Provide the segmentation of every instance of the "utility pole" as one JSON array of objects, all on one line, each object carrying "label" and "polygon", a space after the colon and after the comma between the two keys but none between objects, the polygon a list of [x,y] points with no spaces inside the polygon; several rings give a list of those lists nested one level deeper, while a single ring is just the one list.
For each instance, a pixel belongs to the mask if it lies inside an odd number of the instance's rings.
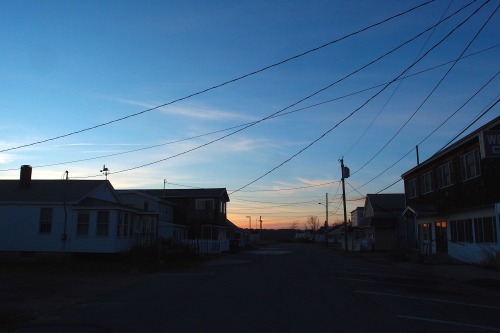
[{"label": "utility pole", "polygon": [[419,148],[417,144],[416,146],[416,153],[417,165],[418,165],[420,164],[419,159]]},{"label": "utility pole", "polygon": [[324,226],[327,227],[328,227],[328,213],[329,215],[328,208],[328,193],[326,193],[326,203],[324,204],[320,202],[321,203],[317,203],[324,206],[325,206],[326,210],[326,216]]},{"label": "utility pole", "polygon": [[245,217],[249,219],[249,231],[251,228],[251,216],[247,216]]},{"label": "utility pole", "polygon": [[329,225],[328,220],[328,193],[326,193],[326,215],[325,226],[327,229]]},{"label": "utility pole", "polygon": [[61,235],[62,247],[62,252],[64,252],[67,238],[67,210],[67,187],[69,176],[69,172],[65,170],[64,177],[64,182],[65,180],[64,187],[64,196],[63,201],[64,215],[64,219],[63,234]]},{"label": "utility pole", "polygon": [[263,222],[261,217],[261,215],[259,219],[260,223],[260,231],[262,231],[262,222]]},{"label": "utility pole", "polygon": [[345,249],[347,253],[348,251],[348,236],[347,217],[346,205],[345,186],[345,178],[349,178],[350,174],[349,168],[345,167],[344,164],[343,158],[340,159],[341,164],[342,178],[343,201],[344,217],[344,221],[345,241]]}]

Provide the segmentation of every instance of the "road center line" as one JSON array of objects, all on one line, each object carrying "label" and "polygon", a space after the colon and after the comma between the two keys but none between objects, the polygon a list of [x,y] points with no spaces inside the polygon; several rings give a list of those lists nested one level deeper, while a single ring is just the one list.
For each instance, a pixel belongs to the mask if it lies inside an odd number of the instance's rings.
[{"label": "road center line", "polygon": [[469,324],[465,323],[449,321],[433,319],[429,318],[418,317],[403,315],[397,315],[397,317],[407,319],[432,322],[442,324],[453,325],[469,327],[474,328],[479,328],[485,330],[496,331],[500,332],[500,328],[491,327],[478,325]]},{"label": "road center line", "polygon": [[383,296],[403,298],[418,300],[427,301],[446,303],[468,306],[473,307],[485,308],[489,309],[500,310],[500,307],[486,305],[470,303],[460,302],[441,299],[435,298],[429,298],[412,296],[408,296],[396,294],[376,292],[366,291],[353,291],[356,293],[360,293],[376,295]]}]

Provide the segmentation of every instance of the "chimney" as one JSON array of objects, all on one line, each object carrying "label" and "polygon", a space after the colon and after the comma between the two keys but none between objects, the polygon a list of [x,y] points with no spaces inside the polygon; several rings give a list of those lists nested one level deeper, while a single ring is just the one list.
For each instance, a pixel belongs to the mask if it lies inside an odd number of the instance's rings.
[{"label": "chimney", "polygon": [[20,175],[20,179],[19,188],[22,189],[28,189],[31,187],[31,183],[32,167],[29,165],[23,165],[21,166]]}]

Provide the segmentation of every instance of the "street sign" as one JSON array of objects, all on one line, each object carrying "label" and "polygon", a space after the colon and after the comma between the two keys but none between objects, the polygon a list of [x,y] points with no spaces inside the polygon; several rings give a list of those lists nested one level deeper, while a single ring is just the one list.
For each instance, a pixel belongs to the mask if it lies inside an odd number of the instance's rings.
[{"label": "street sign", "polygon": [[480,141],[480,145],[481,159],[490,158],[500,158],[500,131],[496,130],[492,130],[488,131],[481,131],[479,137]]}]

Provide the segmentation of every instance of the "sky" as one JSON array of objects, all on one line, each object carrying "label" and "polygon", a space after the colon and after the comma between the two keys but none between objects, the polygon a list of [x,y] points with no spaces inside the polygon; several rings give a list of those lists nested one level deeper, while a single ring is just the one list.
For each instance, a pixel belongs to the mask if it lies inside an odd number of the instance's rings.
[{"label": "sky", "polygon": [[345,184],[348,216],[357,207],[363,206],[366,193],[404,193],[401,175],[416,165],[416,145],[421,162],[433,155],[472,123],[463,136],[500,115],[499,106],[490,107],[499,99],[500,19],[497,1],[426,0],[412,1],[387,0],[329,1],[10,1],[0,1],[0,179],[18,179],[21,164],[33,166],[32,179],[61,179],[67,170],[70,179],[104,179],[103,165],[109,170],[107,177],[115,189],[165,188],[226,188],[230,198],[227,208],[228,217],[236,226],[254,228],[261,218],[263,228],[303,227],[311,216],[325,222],[327,197],[329,225],[343,220],[340,160],[351,170]]}]

